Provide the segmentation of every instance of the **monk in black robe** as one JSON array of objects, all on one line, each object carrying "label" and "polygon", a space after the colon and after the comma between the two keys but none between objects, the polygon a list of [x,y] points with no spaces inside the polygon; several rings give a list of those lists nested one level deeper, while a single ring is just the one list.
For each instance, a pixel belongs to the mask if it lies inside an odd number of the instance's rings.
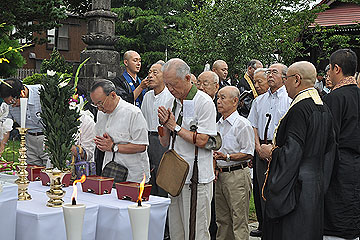
[{"label": "monk in black robe", "polygon": [[297,62],[290,66],[286,75],[283,79],[289,96],[293,101],[288,111],[280,121],[275,133],[273,145],[262,145],[270,162],[270,166],[264,191],[265,205],[265,218],[263,230],[263,240],[320,240],[323,236],[323,226],[324,196],[330,180],[334,158],[336,151],[336,146],[331,114],[329,109],[322,101],[314,85],[316,77],[316,69],[310,62]]},{"label": "monk in black robe", "polygon": [[324,235],[330,236],[334,236],[346,239],[354,239],[360,236],[360,89],[357,87],[355,78],[353,76],[357,68],[357,58],[355,53],[349,49],[340,49],[332,54],[330,58],[330,64],[329,77],[335,86],[329,94],[323,99],[329,107],[333,115],[335,128],[339,145],[339,158],[335,160],[333,173],[328,191],[325,197],[325,218]]}]

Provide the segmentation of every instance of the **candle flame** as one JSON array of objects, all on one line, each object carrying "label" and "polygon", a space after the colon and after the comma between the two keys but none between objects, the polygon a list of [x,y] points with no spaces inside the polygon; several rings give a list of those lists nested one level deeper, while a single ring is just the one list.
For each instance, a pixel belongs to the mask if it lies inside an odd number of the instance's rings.
[{"label": "candle flame", "polygon": [[137,201],[140,206],[141,206],[143,192],[144,190],[144,188],[146,177],[144,172],[144,176],[143,179],[140,184],[139,192],[139,196]]},{"label": "candle flame", "polygon": [[25,90],[21,90],[20,96],[21,98],[25,98],[26,97]]},{"label": "candle flame", "polygon": [[76,183],[80,182],[81,183],[85,182],[86,178],[86,176],[85,175],[81,175],[83,176],[79,179],[74,181],[73,184],[73,191],[71,199],[75,199],[76,201],[77,197],[77,188]]}]

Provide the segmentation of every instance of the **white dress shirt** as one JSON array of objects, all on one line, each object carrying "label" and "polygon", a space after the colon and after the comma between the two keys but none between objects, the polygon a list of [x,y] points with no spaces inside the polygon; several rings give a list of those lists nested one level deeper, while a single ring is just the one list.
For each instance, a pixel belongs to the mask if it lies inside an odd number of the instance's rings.
[{"label": "white dress shirt", "polygon": [[174,98],[173,96],[166,87],[165,87],[162,92],[158,93],[160,94],[155,95],[154,90],[152,90],[148,91],[145,95],[142,103],[141,110],[144,116],[147,123],[148,129],[148,131],[156,131],[157,133],[157,127],[159,126],[158,113],[158,109],[160,106],[164,106],[167,110],[168,108],[172,109]]},{"label": "white dress shirt", "polygon": [[[224,120],[223,117],[218,121],[217,126],[218,132],[220,133],[222,140],[222,145],[219,151],[225,154],[229,154],[242,153],[247,154],[254,155],[255,143],[255,138],[253,129],[250,122],[245,118],[239,115],[240,114],[236,111],[229,116]],[[224,167],[240,165],[244,161],[231,161],[227,162],[223,160],[217,160],[217,165],[220,167]]]},{"label": "white dress shirt", "polygon": [[251,123],[253,127],[257,128],[260,140],[264,140],[265,127],[268,119],[266,116],[267,112],[271,114],[271,122],[270,122],[267,134],[267,140],[273,140],[274,131],[278,124],[280,119],[287,111],[290,105],[292,100],[288,96],[285,86],[283,86],[275,92],[271,93],[270,89],[265,93],[261,95],[254,99],[248,118]]},{"label": "white dress shirt", "polygon": [[[112,113],[108,114],[98,111],[97,120],[95,127],[97,136],[103,136],[104,133],[108,133],[116,144],[125,144],[127,143],[148,145],[148,136],[146,122],[139,108],[121,99],[120,99],[118,104]],[[115,153],[115,157],[114,161],[128,168],[128,174],[127,181],[141,182],[144,172],[146,176],[147,181],[150,176],[150,167],[147,153],[145,150],[144,152],[131,154]],[[106,150],[103,165],[103,167],[112,160],[113,152],[107,151]]]},{"label": "white dress shirt", "polygon": [[94,117],[90,111],[86,110],[87,111],[80,111],[80,123],[79,132],[76,140],[76,144],[79,145],[85,150],[87,158],[86,160],[93,163],[94,159],[95,143],[94,144],[95,132],[95,126]]},{"label": "white dress shirt", "polygon": [[[209,95],[201,91],[197,91],[196,95],[194,96],[193,100],[184,100],[182,128],[189,130],[192,125],[196,125],[198,133],[206,134],[210,136],[216,136],[217,133],[216,128],[216,110],[213,102]],[[212,151],[204,148],[198,148],[198,155],[199,183],[208,183],[214,180],[213,161],[213,156]],[[193,171],[193,167],[195,152],[195,145],[186,141],[178,135],[175,140],[174,149],[181,157],[189,163],[190,169],[185,183],[189,185]],[[177,121],[182,105],[180,100],[176,99],[177,105],[175,111],[175,118]],[[172,140],[170,139],[170,149]]]}]

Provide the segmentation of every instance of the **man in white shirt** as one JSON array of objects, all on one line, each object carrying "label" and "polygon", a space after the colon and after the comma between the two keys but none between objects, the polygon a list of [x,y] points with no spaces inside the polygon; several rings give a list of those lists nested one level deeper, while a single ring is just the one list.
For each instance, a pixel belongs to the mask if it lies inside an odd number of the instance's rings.
[{"label": "man in white shirt", "polygon": [[169,148],[161,146],[158,136],[158,128],[159,124],[158,113],[158,109],[161,105],[167,108],[171,108],[174,102],[174,98],[169,91],[165,86],[161,69],[165,62],[161,61],[156,62],[158,63],[153,64],[149,70],[147,80],[148,78],[148,86],[152,89],[145,94],[141,108],[143,114],[147,123],[149,140],[148,154],[150,162],[151,176],[151,185],[152,183],[151,194],[153,195],[167,197],[168,195],[166,191],[157,186],[156,181],[157,170],[161,159],[163,154]]},{"label": "man in white shirt", "polygon": [[98,107],[97,121],[95,126],[96,134],[94,141],[98,149],[105,152],[103,167],[112,160],[114,154],[114,161],[126,167],[128,171],[127,181],[141,182],[145,173],[146,179],[149,179],[150,173],[148,157],[146,152],[146,148],[148,144],[148,139],[146,122],[139,108],[121,99],[115,92],[115,86],[111,81],[105,80],[99,80],[92,86],[90,96],[94,105]]},{"label": "man in white shirt", "polygon": [[218,227],[216,239],[220,240],[237,239],[248,239],[249,235],[248,221],[249,217],[249,202],[251,194],[251,180],[250,171],[247,165],[248,160],[252,159],[254,152],[255,144],[254,132],[249,121],[245,118],[239,115],[237,110],[240,94],[239,90],[233,86],[227,86],[219,90],[218,95],[218,111],[223,115],[217,124],[222,140],[222,145],[218,152],[214,152],[214,159],[216,159],[216,181],[215,194],[216,220]]},{"label": "man in white shirt", "polygon": [[[190,68],[182,59],[171,59],[162,67],[165,85],[175,98],[173,112],[171,108],[166,109],[163,105],[158,110],[159,121],[164,124],[164,135],[160,137],[160,141],[163,146],[170,146],[170,131],[175,138],[174,150],[185,160],[189,163],[190,169],[183,188],[179,196],[175,197],[171,197],[171,203],[169,209],[170,238],[173,240],[185,240],[189,239],[190,196],[191,198],[190,181],[192,176],[195,154],[195,144],[198,148],[198,167],[197,204],[195,234],[196,239],[210,239],[209,231],[211,202],[213,190],[212,183],[214,176],[212,155],[212,151],[204,148],[210,136],[216,136],[216,110],[211,98],[205,93],[196,89],[195,85],[191,84],[190,79]],[[197,127],[196,132],[190,130],[191,125]]]},{"label": "man in white shirt", "polygon": [[[290,105],[291,100],[288,96],[285,86],[283,84],[282,77],[286,76],[287,68],[285,65],[277,63],[270,66],[266,72],[269,88],[267,92],[257,97],[253,102],[248,118],[252,125],[255,135],[255,143],[256,155],[254,160],[256,169],[255,171],[258,183],[259,191],[260,196],[253,196],[261,199],[261,191],[265,178],[264,174],[267,169],[267,161],[264,157],[264,152],[260,145],[266,142],[271,143],[275,129],[278,124],[280,119],[287,111]],[[251,236],[261,236],[262,226],[262,218],[259,218],[259,226],[257,230],[251,232]],[[265,137],[265,129],[269,118],[266,114],[272,115],[268,127],[267,133]],[[260,200],[262,204],[257,206],[261,209],[262,214],[264,210],[264,201]],[[259,215],[261,212],[257,211]]]}]

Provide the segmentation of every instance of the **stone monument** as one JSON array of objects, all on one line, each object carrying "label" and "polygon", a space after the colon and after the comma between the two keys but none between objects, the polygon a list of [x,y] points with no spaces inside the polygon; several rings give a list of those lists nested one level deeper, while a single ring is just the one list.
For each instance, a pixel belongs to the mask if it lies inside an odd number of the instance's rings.
[{"label": "stone monument", "polygon": [[87,34],[82,37],[83,42],[87,44],[87,48],[81,52],[80,59],[81,62],[90,56],[90,59],[83,67],[80,73],[79,80],[79,84],[85,87],[89,91],[93,82],[98,79],[111,79],[120,75],[121,70],[120,65],[120,56],[118,52],[114,50],[114,46],[117,40],[115,36],[115,21],[117,17],[116,13],[111,12],[111,0],[92,0],[92,10],[86,13],[85,16],[87,19]]}]

